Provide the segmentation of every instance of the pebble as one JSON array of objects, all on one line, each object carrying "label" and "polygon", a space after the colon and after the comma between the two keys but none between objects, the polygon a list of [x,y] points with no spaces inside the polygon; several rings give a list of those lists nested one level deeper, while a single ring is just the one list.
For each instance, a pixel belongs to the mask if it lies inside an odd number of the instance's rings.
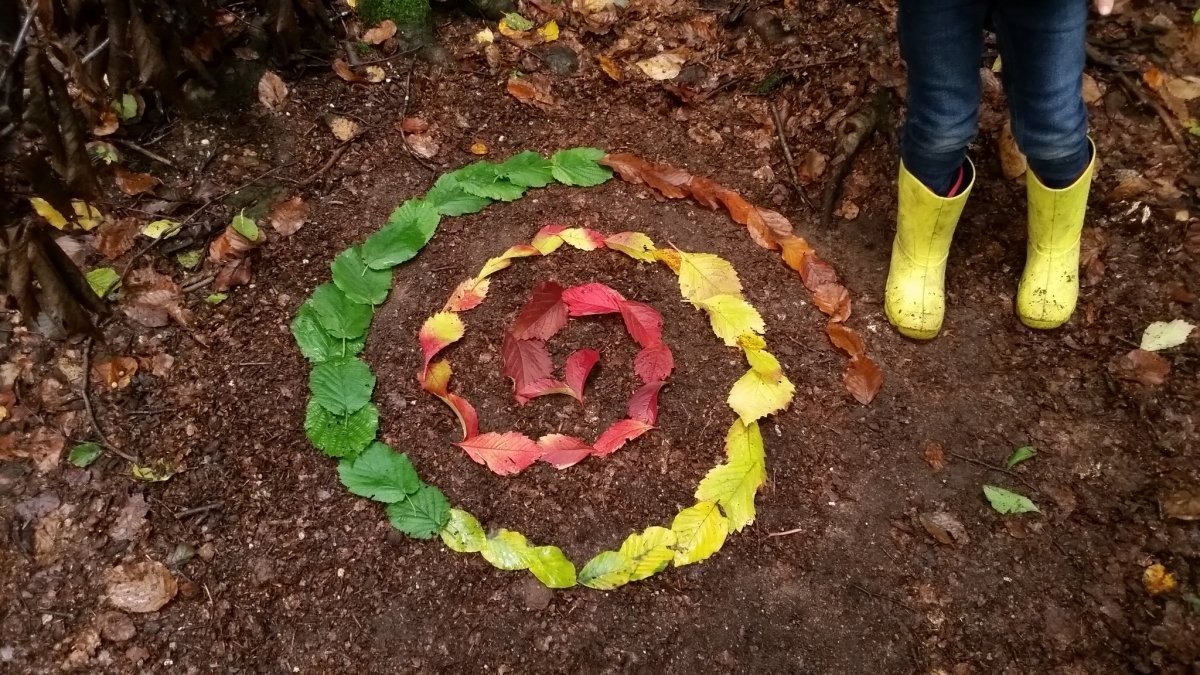
[{"label": "pebble", "polygon": [[553,591],[543,585],[534,578],[527,577],[516,584],[516,589],[528,609],[536,611],[541,611],[547,608],[553,598]]},{"label": "pebble", "polygon": [[136,633],[136,628],[131,618],[122,612],[114,611],[107,611],[100,615],[97,622],[99,627],[101,636],[106,640],[112,642],[124,642],[134,637]]}]

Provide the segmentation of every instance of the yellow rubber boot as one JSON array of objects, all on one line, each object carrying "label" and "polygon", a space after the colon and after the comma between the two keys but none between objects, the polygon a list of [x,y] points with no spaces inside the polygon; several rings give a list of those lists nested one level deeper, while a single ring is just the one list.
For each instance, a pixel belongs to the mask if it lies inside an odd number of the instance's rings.
[{"label": "yellow rubber boot", "polygon": [[1051,329],[1059,327],[1069,320],[1076,306],[1079,284],[1080,241],[1087,200],[1094,172],[1095,154],[1093,146],[1092,161],[1072,186],[1060,189],[1047,188],[1031,171],[1027,171],[1028,225],[1027,259],[1019,286],[1016,307],[1019,318],[1027,326],[1037,329]]},{"label": "yellow rubber boot", "polygon": [[934,338],[941,328],[945,308],[944,285],[945,271],[953,234],[974,183],[974,167],[969,162],[963,167],[969,181],[963,190],[953,198],[943,198],[931,191],[901,164],[898,182],[897,232],[894,240],[885,296],[885,309],[889,320],[902,334],[911,338],[925,340]]}]

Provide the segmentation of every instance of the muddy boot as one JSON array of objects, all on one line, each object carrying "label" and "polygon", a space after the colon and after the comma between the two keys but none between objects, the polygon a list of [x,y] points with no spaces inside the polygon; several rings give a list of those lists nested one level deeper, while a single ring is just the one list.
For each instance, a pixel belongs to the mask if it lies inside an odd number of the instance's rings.
[{"label": "muddy boot", "polygon": [[969,160],[964,163],[960,186],[951,197],[940,197],[925,186],[901,164],[898,186],[897,232],[894,240],[885,297],[885,308],[888,319],[904,336],[924,340],[935,338],[942,325],[945,305],[944,282],[947,260],[954,231],[974,183],[975,175],[974,167]]},{"label": "muddy boot", "polygon": [[1095,151],[1093,145],[1091,162],[1080,177],[1070,186],[1059,189],[1047,188],[1031,171],[1027,171],[1028,221],[1027,259],[1019,286],[1016,306],[1019,319],[1027,326],[1037,329],[1051,329],[1059,327],[1069,320],[1076,306],[1079,284],[1080,241],[1087,201],[1095,165]]}]

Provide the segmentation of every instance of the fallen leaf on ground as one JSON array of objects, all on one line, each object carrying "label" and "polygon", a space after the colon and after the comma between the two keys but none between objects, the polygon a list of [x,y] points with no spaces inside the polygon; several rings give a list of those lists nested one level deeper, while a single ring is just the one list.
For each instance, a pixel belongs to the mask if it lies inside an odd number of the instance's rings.
[{"label": "fallen leaf on ground", "polygon": [[919,515],[918,520],[927,533],[942,545],[966,545],[970,540],[965,528],[960,521],[951,514],[946,512],[935,512],[933,513],[923,513]]},{"label": "fallen leaf on ground", "polygon": [[599,64],[602,71],[612,80],[618,82],[622,81],[622,74],[619,66],[608,56],[601,54],[597,58]]},{"label": "fallen leaf on ground", "polygon": [[1175,589],[1177,584],[1175,576],[1166,570],[1162,564],[1156,563],[1145,568],[1142,577],[1143,584],[1147,592],[1151,595],[1157,595],[1169,592]]},{"label": "fallen leaf on ground", "polygon": [[259,101],[270,110],[274,111],[283,105],[290,91],[280,77],[272,71],[265,71],[259,81],[258,88]]},{"label": "fallen leaf on ground", "polygon": [[1162,385],[1165,381],[1170,372],[1171,366],[1169,361],[1155,353],[1141,349],[1134,349],[1127,353],[1117,362],[1116,367],[1117,372],[1122,379],[1133,381],[1152,386]]},{"label": "fallen leaf on ground", "polygon": [[524,77],[511,76],[506,85],[507,92],[519,101],[548,111],[558,106],[558,102],[552,92],[552,81],[547,77],[540,74],[535,74]]},{"label": "fallen leaf on ground", "polygon": [[923,446],[922,455],[923,458],[935,472],[942,470],[946,464],[945,451],[942,445],[934,441],[926,441]]},{"label": "fallen leaf on ground", "polygon": [[40,427],[31,433],[25,434],[11,433],[0,437],[0,460],[31,459],[39,473],[48,473],[56,468],[65,449],[66,439],[59,433],[47,427]]},{"label": "fallen leaf on ground", "polygon": [[841,323],[830,321],[826,327],[826,333],[832,344],[851,358],[863,355],[865,351],[865,346],[862,337],[854,330]]},{"label": "fallen leaf on ground", "polygon": [[479,435],[456,444],[465,451],[475,462],[486,465],[491,471],[500,475],[513,475],[520,472],[538,460],[544,453],[537,443],[522,434],[516,432],[498,433],[493,432]]},{"label": "fallen leaf on ground", "polygon": [[1033,512],[1039,512],[1038,508],[1033,502],[1023,495],[993,485],[983,485],[983,492],[993,509],[1002,514],[1015,514]]},{"label": "fallen leaf on ground", "polygon": [[134,541],[148,525],[147,517],[149,506],[141,493],[130,495],[108,531],[109,537],[116,541]]},{"label": "fallen leaf on ground", "polygon": [[181,326],[190,325],[191,313],[183,306],[184,298],[177,284],[168,276],[157,273],[150,266],[132,271],[125,283],[122,301],[122,310],[132,319],[148,327],[165,327],[172,319]]},{"label": "fallen leaf on ground", "polygon": [[865,355],[851,357],[843,376],[843,382],[846,388],[857,401],[864,405],[871,403],[881,388],[884,381],[884,376],[882,371],[874,361]]},{"label": "fallen leaf on ground", "polygon": [[358,136],[361,132],[361,127],[356,121],[340,116],[334,116],[326,119],[327,124],[335,138],[344,142],[348,141]]},{"label": "fallen leaf on ground", "polygon": [[412,117],[406,117],[398,125],[403,132],[410,134],[416,134],[423,133],[430,129],[430,124],[422,118]]},{"label": "fallen leaf on ground", "polygon": [[110,570],[107,575],[106,596],[109,603],[122,610],[137,613],[145,613],[158,611],[175,597],[178,589],[177,583],[166,566],[156,561],[143,561],[119,566]]},{"label": "fallen leaf on ground", "polygon": [[649,58],[638,61],[635,64],[645,75],[654,80],[660,81],[673,79],[678,76],[687,59],[687,50],[678,49],[664,52]]},{"label": "fallen leaf on ground", "polygon": [[115,166],[114,171],[115,181],[119,189],[126,194],[130,196],[136,196],[152,189],[161,183],[159,179],[149,174],[130,171],[126,170],[119,166]]},{"label": "fallen leaf on ground", "polygon": [[97,360],[92,367],[92,377],[107,390],[117,390],[126,388],[131,383],[131,379],[138,369],[138,361],[131,357],[115,356],[105,359]]},{"label": "fallen leaf on ground", "polygon": [[364,78],[353,70],[347,62],[339,58],[332,63],[332,68],[337,75],[345,81],[353,83],[363,81]]},{"label": "fallen leaf on ground", "polygon": [[290,236],[299,230],[307,220],[309,207],[299,195],[278,204],[271,212],[268,218],[273,228],[283,236]]},{"label": "fallen leaf on ground", "polygon": [[410,134],[406,140],[413,153],[424,159],[431,159],[439,153],[440,149],[440,145],[431,134]]},{"label": "fallen leaf on ground", "polygon": [[366,43],[373,45],[378,45],[395,36],[397,32],[397,26],[392,20],[387,19],[363,33],[361,40]]},{"label": "fallen leaf on ground", "polygon": [[812,183],[823,175],[826,169],[828,159],[825,155],[814,149],[810,148],[803,157],[797,170],[798,176],[801,183],[807,185]]},{"label": "fallen leaf on ground", "polygon": [[1144,330],[1140,346],[1142,350],[1154,352],[1179,346],[1185,343],[1196,326],[1179,318],[1169,322],[1153,322]]},{"label": "fallen leaf on ground", "polygon": [[94,246],[106,259],[113,260],[128,252],[133,246],[140,227],[139,221],[135,218],[123,218],[118,220],[108,222],[102,225],[97,234],[94,241]]},{"label": "fallen leaf on ground", "polygon": [[1015,450],[1006,460],[1004,466],[1009,469],[1011,469],[1019,464],[1032,458],[1037,455],[1037,450],[1031,446],[1024,446]]},{"label": "fallen leaf on ground", "polygon": [[553,281],[546,281],[536,286],[530,298],[522,308],[511,328],[511,333],[517,340],[548,340],[566,325],[568,318],[568,307],[562,300],[563,288]]},{"label": "fallen leaf on ground", "polygon": [[1176,489],[1162,496],[1160,500],[1160,508],[1164,517],[1184,521],[1195,521],[1200,520],[1200,488],[1185,488]]},{"label": "fallen leaf on ground", "polygon": [[475,142],[470,146],[469,150],[473,155],[482,156],[488,154],[488,149],[487,145],[481,142]]}]

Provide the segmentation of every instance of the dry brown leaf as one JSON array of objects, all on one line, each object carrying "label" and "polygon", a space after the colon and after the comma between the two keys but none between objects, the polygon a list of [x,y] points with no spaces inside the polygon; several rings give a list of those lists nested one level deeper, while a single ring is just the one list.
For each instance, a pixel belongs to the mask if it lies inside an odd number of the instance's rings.
[{"label": "dry brown leaf", "polygon": [[546,110],[557,108],[558,102],[552,92],[552,81],[543,74],[535,74],[524,77],[511,76],[507,83],[507,92],[520,102]]},{"label": "dry brown leaf", "polygon": [[1143,73],[1143,81],[1153,90],[1158,91],[1162,89],[1166,80],[1164,73],[1156,67],[1152,67]]},{"label": "dry brown leaf", "polygon": [[812,248],[805,239],[794,235],[777,238],[782,250],[781,255],[786,265],[793,270],[797,272],[804,268],[807,257],[814,252]]},{"label": "dry brown leaf", "polygon": [[191,313],[183,306],[184,298],[177,284],[168,276],[156,273],[151,266],[133,271],[125,282],[122,300],[122,309],[130,318],[148,327],[165,327],[172,319],[181,326],[190,325]]},{"label": "dry brown leaf", "polygon": [[1151,595],[1157,595],[1169,592],[1175,589],[1178,584],[1174,575],[1166,570],[1162,564],[1155,563],[1145,568],[1142,579],[1145,589]]},{"label": "dry brown leaf", "polygon": [[106,222],[101,225],[93,244],[97,251],[106,258],[110,260],[116,259],[131,249],[141,227],[141,223],[135,218],[124,218],[119,220]]},{"label": "dry brown leaf", "polygon": [[430,129],[430,124],[422,118],[412,117],[406,117],[397,125],[400,130],[409,134],[418,134],[423,133]]},{"label": "dry brown leaf", "polygon": [[828,160],[827,156],[816,150],[810,148],[803,157],[797,169],[798,177],[801,183],[805,185],[813,183],[823,175],[826,169]]},{"label": "dry brown leaf", "polygon": [[597,58],[599,64],[602,71],[613,81],[620,82],[623,76],[620,67],[612,59],[605,55],[601,54]]},{"label": "dry brown leaf", "polygon": [[94,126],[92,131],[94,136],[99,137],[107,136],[116,132],[119,128],[119,119],[115,111],[109,109],[101,112],[98,124]]},{"label": "dry brown leaf", "polygon": [[258,94],[260,102],[270,110],[275,111],[284,104],[289,91],[286,85],[275,72],[267,70],[260,79],[258,86]]},{"label": "dry brown leaf", "polygon": [[1200,489],[1184,487],[1176,489],[1162,496],[1160,500],[1160,509],[1164,518],[1186,521],[1200,521]]},{"label": "dry brown leaf", "polygon": [[839,283],[839,278],[835,269],[815,252],[811,252],[803,258],[799,272],[802,282],[807,289],[814,291],[822,285]]},{"label": "dry brown leaf", "polygon": [[970,540],[965,528],[960,521],[948,512],[936,512],[932,513],[923,513],[919,515],[918,520],[927,533],[940,543],[944,545],[966,545]]},{"label": "dry brown leaf", "polygon": [[469,149],[470,153],[474,155],[481,156],[488,154],[488,148],[486,144],[477,141],[471,145]]},{"label": "dry brown leaf", "polygon": [[137,613],[145,613],[158,611],[175,597],[178,589],[177,583],[167,567],[156,561],[140,561],[110,569],[106,576],[106,596],[109,603],[122,610]]},{"label": "dry brown leaf", "polygon": [[1138,382],[1146,385],[1155,386],[1163,384],[1170,372],[1170,362],[1163,357],[1156,353],[1140,349],[1134,349],[1123,356],[1117,363],[1117,373],[1123,379]]},{"label": "dry brown leaf", "polygon": [[235,287],[249,284],[253,279],[252,262],[250,258],[245,257],[226,262],[219,271],[213,283],[213,289],[218,292],[223,292]]},{"label": "dry brown leaf", "polygon": [[1084,286],[1091,286],[1100,282],[1103,278],[1106,270],[1106,266],[1103,259],[1107,248],[1107,238],[1099,228],[1091,227],[1084,229],[1081,239],[1081,266],[1084,271]]},{"label": "dry brown leaf", "polygon": [[299,230],[307,220],[309,207],[299,195],[277,204],[268,216],[271,226],[284,237],[290,236]]},{"label": "dry brown leaf", "polygon": [[119,166],[115,166],[114,171],[115,181],[119,189],[126,194],[130,196],[136,196],[152,189],[161,183],[159,179],[149,174],[130,171],[126,170]]},{"label": "dry brown leaf", "polygon": [[847,389],[858,402],[864,405],[871,403],[881,388],[884,380],[883,372],[873,360],[864,355],[853,357],[850,361],[843,375],[843,382]]},{"label": "dry brown leaf", "polygon": [[841,323],[831,321],[826,324],[826,333],[832,344],[837,348],[842,351],[849,357],[856,357],[865,353],[865,346],[862,337],[854,330]]},{"label": "dry brown leaf", "polygon": [[339,58],[332,63],[332,68],[337,75],[342,79],[348,82],[360,82],[364,79],[352,69],[347,62]]},{"label": "dry brown leaf", "polygon": [[1111,201],[1122,201],[1138,197],[1152,189],[1154,185],[1137,170],[1117,170],[1113,172],[1119,183],[1108,193],[1107,199]]},{"label": "dry brown leaf", "polygon": [[1099,101],[1104,96],[1104,91],[1096,80],[1090,75],[1086,73],[1083,75],[1082,86],[1083,98],[1086,104],[1090,105]]},{"label": "dry brown leaf", "polygon": [[378,45],[395,36],[397,32],[397,25],[391,20],[385,20],[366,31],[360,38],[362,42],[373,45]]},{"label": "dry brown leaf", "polygon": [[138,361],[132,357],[114,356],[98,360],[92,365],[92,376],[96,383],[108,390],[117,390],[127,388],[138,369]]},{"label": "dry brown leaf", "polygon": [[154,355],[149,361],[149,370],[152,375],[163,378],[167,377],[174,363],[174,357],[165,353],[160,353]]},{"label": "dry brown leaf", "polygon": [[30,433],[24,434],[13,433],[0,437],[0,460],[31,459],[39,473],[48,473],[57,467],[64,449],[66,440],[61,434],[47,427],[39,427]]},{"label": "dry brown leaf", "polygon": [[844,322],[851,314],[851,299],[848,290],[840,284],[834,283],[827,283],[817,287],[812,293],[814,303],[820,311],[830,317],[830,321],[837,323]]},{"label": "dry brown leaf", "polygon": [[132,541],[138,538],[143,531],[148,526],[147,517],[149,507],[141,493],[129,496],[108,531],[109,537],[116,541]]},{"label": "dry brown leaf", "polygon": [[237,231],[230,225],[210,244],[209,253],[209,258],[215,262],[219,262],[243,258],[247,253],[265,242],[265,237],[263,231],[259,230],[259,238],[255,241],[251,241]]},{"label": "dry brown leaf", "polygon": [[247,61],[253,61],[257,60],[261,57],[254,49],[247,47],[235,47],[233,51],[234,55],[239,59]]},{"label": "dry brown leaf", "polygon": [[413,134],[408,136],[406,140],[413,153],[424,159],[430,159],[436,156],[440,150],[440,145],[431,134]]},{"label": "dry brown leaf", "polygon": [[331,116],[326,119],[327,124],[333,134],[339,141],[346,142],[358,136],[361,132],[361,126],[355,121],[345,117],[337,116]]},{"label": "dry brown leaf", "polygon": [[1200,97],[1200,78],[1193,76],[1186,76],[1184,77],[1173,77],[1168,79],[1165,84],[1165,89],[1173,96],[1183,101],[1190,101]]},{"label": "dry brown leaf", "polygon": [[930,466],[934,472],[942,471],[946,463],[945,451],[942,445],[934,441],[926,441],[923,446],[922,457]]},{"label": "dry brown leaf", "polygon": [[638,61],[635,64],[646,76],[653,80],[659,81],[670,80],[678,76],[683,66],[687,62],[688,50],[682,48],[663,52],[652,57]]},{"label": "dry brown leaf", "polygon": [[1023,176],[1027,169],[1027,160],[1017,145],[1012,131],[1011,122],[1006,122],[997,140],[997,148],[1001,163],[1002,172],[1006,179],[1015,180]]}]

